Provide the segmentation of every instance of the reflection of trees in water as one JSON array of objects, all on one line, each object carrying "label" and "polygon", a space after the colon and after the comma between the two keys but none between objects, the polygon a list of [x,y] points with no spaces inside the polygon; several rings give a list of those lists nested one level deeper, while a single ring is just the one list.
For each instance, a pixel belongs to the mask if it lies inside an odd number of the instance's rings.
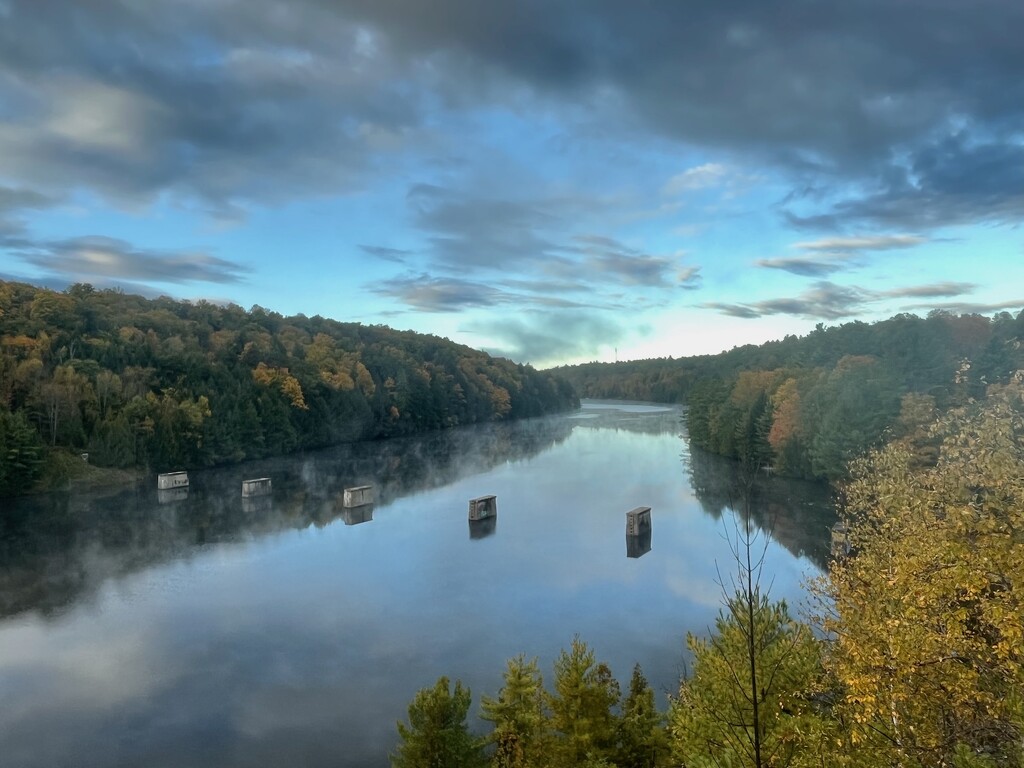
[{"label": "reflection of trees in water", "polygon": [[688,467],[684,456],[684,468],[690,476],[691,483],[702,509],[714,518],[719,519],[727,508],[741,514],[747,508],[753,522],[797,557],[806,556],[820,569],[825,570],[828,564],[830,544],[829,531],[836,518],[834,499],[829,488],[819,483],[770,476],[760,473],[752,477],[745,473],[741,463],[690,446]]},{"label": "reflection of trees in water", "polygon": [[584,409],[573,421],[578,427],[608,429],[646,435],[677,434],[684,429],[683,409],[673,406],[665,406],[664,408],[652,411],[633,412],[628,410],[602,409]]},{"label": "reflection of trees in water", "polygon": [[[452,483],[464,477],[484,472],[503,462],[528,459],[566,440],[575,423],[559,416],[452,430],[372,443],[358,443],[318,452],[190,473],[191,486],[185,497],[160,504],[154,484],[109,494],[57,494],[21,499],[6,505],[0,520],[0,617],[31,610],[55,613],[98,588],[105,580],[195,553],[203,545],[244,540],[284,530],[327,525],[346,516],[340,498],[345,487],[373,485],[377,509],[395,499]],[[242,500],[241,479],[265,476],[273,479],[273,496]]]}]

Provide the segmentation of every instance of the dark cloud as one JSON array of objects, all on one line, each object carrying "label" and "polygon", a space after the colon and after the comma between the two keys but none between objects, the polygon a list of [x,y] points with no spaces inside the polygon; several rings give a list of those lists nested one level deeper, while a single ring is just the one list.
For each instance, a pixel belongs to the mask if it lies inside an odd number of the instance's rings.
[{"label": "dark cloud", "polygon": [[981,143],[976,135],[961,130],[955,135],[913,150],[907,162],[893,169],[881,183],[832,203],[825,212],[801,216],[790,213],[788,219],[795,226],[811,229],[840,229],[862,225],[905,228],[930,229],[980,222],[1018,223],[1024,219],[1024,147],[1014,135],[1002,141],[986,139]]},{"label": "dark cloud", "polygon": [[[13,0],[0,31],[3,113],[0,135],[0,174],[37,188],[87,189],[134,205],[166,193],[212,206],[286,199],[356,187],[394,152],[423,141],[426,109],[434,107],[582,108],[610,131],[643,127],[647,133],[773,163],[790,171],[795,189],[846,188],[824,211],[789,210],[795,223],[841,229],[859,221],[930,228],[970,220],[1020,221],[1023,162],[1016,131],[1024,119],[1024,5],[1004,0],[852,0],[848,3],[655,1],[638,8],[613,0],[525,0],[515,3],[402,0],[232,0],[210,3],[158,0],[137,4],[108,0],[71,4]],[[711,165],[700,175],[674,180],[688,190],[715,176]],[[510,247],[544,245],[499,239],[491,244],[507,256]],[[466,244],[439,242],[442,252]],[[504,210],[505,217],[541,213]]]},{"label": "dark cloud", "polygon": [[474,281],[449,277],[435,277],[425,274],[397,277],[375,283],[369,289],[374,293],[400,302],[412,310],[423,312],[460,312],[474,308],[513,305],[522,307],[567,308],[582,308],[590,305],[556,297],[506,291],[492,285]]},{"label": "dark cloud", "polygon": [[428,245],[426,254],[433,268],[463,276],[467,273],[490,276],[511,272],[543,276],[530,280],[532,292],[550,294],[587,290],[595,293],[599,302],[610,298],[607,292],[629,286],[655,289],[694,288],[700,285],[699,267],[682,265],[680,256],[662,256],[646,253],[607,236],[593,233],[567,234],[578,220],[596,217],[591,208],[599,210],[602,204],[585,196],[541,198],[529,201],[465,192],[429,184],[415,184],[407,194],[414,226],[425,234]]},{"label": "dark cloud", "polygon": [[431,258],[437,265],[451,269],[484,268],[499,269],[515,268],[542,261],[557,261],[562,258],[556,254],[557,247],[546,236],[559,222],[555,215],[536,204],[457,192],[428,185],[416,185],[407,196],[412,208],[414,226],[426,234]]},{"label": "dark cloud", "polygon": [[821,253],[834,253],[847,254],[859,252],[910,248],[928,242],[928,238],[919,235],[875,235],[844,237],[833,237],[795,243],[793,247],[806,251]]},{"label": "dark cloud", "polygon": [[815,255],[760,259],[755,262],[756,266],[784,271],[801,276],[821,278],[863,264],[865,254],[869,252],[911,248],[930,241],[926,237],[906,234],[888,235],[883,234],[824,238],[812,241],[796,242],[792,247]]},{"label": "dark cloud", "polygon": [[53,278],[92,283],[126,285],[147,293],[146,283],[182,283],[205,282],[226,284],[240,282],[247,271],[233,262],[199,252],[165,251],[140,249],[123,240],[98,236],[87,236],[57,241],[33,241],[30,248],[15,252],[25,262],[34,265]]},{"label": "dark cloud", "polygon": [[[712,302],[699,305],[734,317],[752,319],[773,315],[789,315],[818,320],[835,320],[859,315],[871,309],[871,305],[886,299],[915,297],[920,298],[957,296],[972,292],[976,286],[970,283],[950,282],[904,287],[882,291],[875,291],[853,286],[841,286],[828,281],[821,281],[798,296],[745,303]],[[926,308],[941,308],[946,305],[932,304]]]},{"label": "dark cloud", "polygon": [[539,366],[543,366],[572,358],[594,354],[597,349],[618,343],[625,337],[625,331],[620,324],[605,314],[593,312],[570,312],[548,313],[540,312],[512,318],[481,321],[467,324],[465,330],[495,339],[498,345],[484,345],[489,352]]},{"label": "dark cloud", "polygon": [[28,209],[41,209],[49,207],[57,203],[55,199],[31,189],[15,188],[0,185],[0,217],[5,214]]},{"label": "dark cloud", "polygon": [[388,247],[361,244],[359,247],[362,251],[376,258],[386,261],[402,264],[406,263],[409,256],[413,255],[413,251]]},{"label": "dark cloud", "polygon": [[236,217],[238,201],[274,202],[353,188],[389,151],[400,147],[419,121],[416,94],[402,84],[410,62],[393,68],[394,58],[376,46],[344,14],[320,7],[316,2],[298,3],[286,13],[272,0],[221,4],[155,2],[135,7],[111,0],[55,7],[49,2],[15,2],[0,29],[0,65],[8,76],[0,82],[0,95],[5,103],[0,141],[0,174],[43,189],[88,189],[126,205],[140,205],[164,193],[215,211],[223,207]]},{"label": "dark cloud", "polygon": [[[668,287],[678,268],[677,262],[669,258],[646,254],[627,246],[612,238],[598,235],[578,235],[573,238],[575,247],[569,246],[565,250],[578,252],[583,257],[581,261],[572,263],[573,268],[581,270],[583,274],[589,275],[621,285],[656,287]],[[697,273],[688,273],[681,282],[695,278]]]},{"label": "dark cloud", "polygon": [[475,307],[488,307],[507,302],[507,294],[485,284],[452,278],[437,278],[423,274],[416,276],[398,277],[376,283],[370,290],[379,295],[396,300],[415,310],[425,312],[456,312]]},{"label": "dark cloud", "polygon": [[26,211],[45,209],[56,205],[58,201],[54,198],[30,189],[9,187],[0,185],[0,247],[9,250],[28,247],[32,244],[27,235],[28,230],[21,216]]},{"label": "dark cloud", "polygon": [[891,297],[919,297],[924,298],[957,296],[971,293],[977,286],[971,283],[959,282],[941,282],[932,284],[921,285],[881,292],[880,295]]},{"label": "dark cloud", "polygon": [[756,266],[784,271],[801,276],[810,277],[825,277],[833,273],[845,270],[849,267],[850,261],[849,257],[841,256],[829,258],[792,257],[760,259],[755,262]]}]

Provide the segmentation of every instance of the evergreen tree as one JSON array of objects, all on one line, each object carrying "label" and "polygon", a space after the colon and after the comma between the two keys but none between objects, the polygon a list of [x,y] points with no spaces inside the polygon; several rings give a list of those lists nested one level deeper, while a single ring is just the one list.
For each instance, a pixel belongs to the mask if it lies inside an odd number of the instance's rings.
[{"label": "evergreen tree", "polygon": [[29,424],[23,412],[11,413],[0,409],[0,497],[15,495],[29,491],[42,472],[44,449],[42,441],[35,429]]},{"label": "evergreen tree", "polygon": [[619,687],[605,663],[597,663],[594,651],[576,636],[569,651],[563,650],[555,661],[554,693],[548,696],[552,727],[555,737],[550,752],[553,765],[569,767],[589,765],[596,761],[608,760],[614,756],[617,732],[617,718],[613,711],[620,699]]},{"label": "evergreen tree", "polygon": [[535,659],[527,661],[522,654],[509,660],[504,675],[504,685],[496,698],[482,697],[482,718],[494,724],[494,729],[488,740],[496,746],[493,761],[494,768],[525,768],[539,765],[548,745],[547,721],[544,707],[545,697],[542,678]]},{"label": "evergreen tree", "polygon": [[623,701],[619,731],[619,741],[616,764],[620,768],[653,768],[664,764],[667,758],[668,746],[662,723],[663,718],[656,708],[654,694],[638,663],[633,670],[628,693]]},{"label": "evergreen tree", "polygon": [[470,735],[466,722],[466,716],[471,703],[471,692],[457,680],[452,691],[447,677],[441,677],[432,688],[420,689],[408,709],[408,725],[398,722],[397,727],[401,742],[391,758],[393,768],[477,768],[485,764],[480,740]]}]

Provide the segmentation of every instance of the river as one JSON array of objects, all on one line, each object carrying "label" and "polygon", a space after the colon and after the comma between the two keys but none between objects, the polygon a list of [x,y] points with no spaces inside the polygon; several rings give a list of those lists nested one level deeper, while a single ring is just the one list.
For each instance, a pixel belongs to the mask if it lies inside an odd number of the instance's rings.
[{"label": "river", "polygon": [[[804,579],[825,565],[832,514],[828,492],[816,485],[762,477],[745,483],[732,463],[689,449],[682,437],[681,410],[660,405],[587,402],[575,413],[505,424],[493,424],[190,473],[189,491],[158,495],[154,484],[103,494],[60,494],[0,503],[0,755],[8,768],[309,766],[384,767],[412,695],[444,674],[471,687],[476,710],[481,693],[496,694],[506,659],[521,652],[538,657],[548,680],[553,659],[578,633],[626,686],[634,663],[640,663],[663,703],[685,667],[685,633],[703,633],[713,621],[723,595],[715,580],[734,571],[729,542],[738,528],[737,511],[747,509],[758,526],[772,526],[762,579],[793,606],[801,604]],[[626,511],[651,507],[651,536],[626,539]],[[497,516],[470,525],[468,499],[495,494]],[[345,509],[343,488],[372,485],[375,506]],[[241,480],[270,476],[272,496],[242,500]]]}]

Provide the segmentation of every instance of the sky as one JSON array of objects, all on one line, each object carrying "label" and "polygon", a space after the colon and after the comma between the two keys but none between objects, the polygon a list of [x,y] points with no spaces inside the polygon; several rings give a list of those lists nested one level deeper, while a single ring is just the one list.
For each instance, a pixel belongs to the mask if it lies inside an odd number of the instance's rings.
[{"label": "sky", "polygon": [[869,322],[903,312],[1019,312],[1024,304],[1024,4],[1017,0],[502,0],[0,0],[0,277],[61,289],[79,281],[150,296],[232,303],[431,333],[536,366],[710,353],[854,320]]}]

